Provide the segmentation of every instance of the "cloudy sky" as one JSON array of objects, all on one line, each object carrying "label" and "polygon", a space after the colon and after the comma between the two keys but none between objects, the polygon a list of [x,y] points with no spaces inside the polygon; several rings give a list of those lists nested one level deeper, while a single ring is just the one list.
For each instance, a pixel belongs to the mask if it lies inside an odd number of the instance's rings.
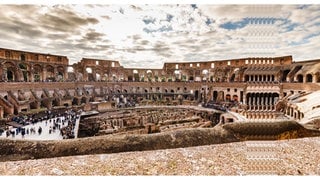
[{"label": "cloudy sky", "polygon": [[68,57],[71,64],[79,61],[82,57],[113,60],[118,60],[124,67],[149,68],[162,68],[164,62],[199,61],[240,58],[245,57],[293,55],[295,61],[311,59],[320,59],[320,5],[265,5],[244,5],[168,4],[137,5],[123,4],[119,5],[97,4],[78,4],[74,5],[58,4],[42,5],[36,4],[26,5],[14,4],[5,5],[0,3],[0,47],[36,52],[64,55]]}]

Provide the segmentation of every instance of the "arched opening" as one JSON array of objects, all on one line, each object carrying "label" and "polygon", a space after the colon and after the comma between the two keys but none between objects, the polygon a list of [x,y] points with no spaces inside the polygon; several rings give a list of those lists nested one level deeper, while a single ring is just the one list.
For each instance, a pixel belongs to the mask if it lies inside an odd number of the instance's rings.
[{"label": "arched opening", "polygon": [[42,81],[42,75],[41,77],[42,71],[42,67],[39,65],[34,65],[33,68],[33,74],[34,82],[38,82]]},{"label": "arched opening", "polygon": [[26,55],[22,54],[20,56],[21,61],[25,61],[25,56]]},{"label": "arched opening", "polygon": [[148,82],[151,82],[152,80],[152,71],[150,70],[148,70],[146,71],[147,75]]},{"label": "arched opening", "polygon": [[297,74],[297,81],[300,83],[304,82],[303,81],[303,75],[299,74],[298,76]]},{"label": "arched opening", "polygon": [[7,75],[6,73],[7,79],[10,83],[11,82],[15,80],[15,77],[13,71],[11,69],[7,69]]},{"label": "arched opening", "polygon": [[27,66],[24,64],[19,64],[19,67],[22,73],[23,77],[23,81],[26,82],[28,81],[28,75]]},{"label": "arched opening", "polygon": [[218,93],[217,91],[213,91],[213,101],[217,101]]},{"label": "arched opening", "polygon": [[235,78],[235,74],[232,74],[231,79],[230,77],[230,82],[234,82]]},{"label": "arched opening", "polygon": [[308,83],[312,82],[313,76],[311,74],[307,74],[306,77],[306,82]]},{"label": "arched opening", "polygon": [[195,92],[195,99],[199,99],[199,91],[197,89]]},{"label": "arched opening", "polygon": [[128,81],[131,82],[133,81],[133,76],[131,75],[128,76]]},{"label": "arched opening", "polygon": [[101,81],[101,75],[97,73],[96,74],[96,81]]},{"label": "arched opening", "polygon": [[47,75],[46,78],[47,81],[55,81],[54,71],[54,67],[49,65],[46,67],[46,72],[47,70],[46,75]]},{"label": "arched opening", "polygon": [[245,75],[245,82],[248,82],[249,80],[249,75]]},{"label": "arched opening", "polygon": [[224,95],[224,91],[219,91],[218,94],[217,101],[224,101],[224,97],[225,99]]},{"label": "arched opening", "polygon": [[238,102],[238,96],[237,95],[233,95],[233,99],[232,97],[233,101]]},{"label": "arched opening", "polygon": [[57,67],[57,79],[55,80],[59,81],[63,81],[64,79],[64,68],[62,66],[58,66],[60,67]]},{"label": "arched opening", "polygon": [[182,81],[181,80],[181,74],[180,70],[175,70],[174,73],[175,77],[175,81],[178,82]]},{"label": "arched opening", "polygon": [[231,95],[229,94],[227,94],[225,100],[225,101],[229,101],[227,102],[231,101]]},{"label": "arched opening", "polygon": [[114,82],[118,80],[116,74],[112,74],[112,79]]},{"label": "arched opening", "polygon": [[138,72],[138,70],[133,70],[133,74],[134,80],[133,81],[139,82],[140,80]]},{"label": "arched opening", "polygon": [[108,81],[108,74],[107,73],[103,74],[103,76],[101,78],[102,81]]},{"label": "arched opening", "polygon": [[94,81],[94,78],[92,72],[93,72],[91,67],[88,67],[85,69],[87,74],[88,74],[88,79],[86,80],[90,81]]},{"label": "arched opening", "polygon": [[203,76],[202,81],[206,81],[207,80],[209,71],[206,69],[205,68],[202,72]]},{"label": "arched opening", "polygon": [[13,82],[11,81],[16,81],[18,80],[17,73],[16,69],[14,64],[10,62],[7,62],[3,64],[4,75],[5,76],[1,78],[5,81],[6,81]]},{"label": "arched opening", "polygon": [[86,99],[86,97],[82,97],[81,100],[81,104],[86,104],[87,97]]},{"label": "arched opening", "polygon": [[288,81],[286,80],[287,78],[288,73],[289,75],[290,70],[284,70],[283,73],[281,81],[284,82]]},{"label": "arched opening", "polygon": [[189,79],[189,81],[194,81],[194,80],[193,76],[190,76]]}]

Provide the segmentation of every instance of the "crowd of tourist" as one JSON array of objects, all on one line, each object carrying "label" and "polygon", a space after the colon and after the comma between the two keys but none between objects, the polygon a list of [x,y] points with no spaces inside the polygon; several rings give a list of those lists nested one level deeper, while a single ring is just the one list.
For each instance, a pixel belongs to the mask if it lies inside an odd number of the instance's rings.
[{"label": "crowd of tourist", "polygon": [[[10,137],[14,138],[21,135],[22,139],[26,136],[31,135],[45,136],[48,134],[58,133],[65,139],[75,138],[75,129],[76,121],[80,116],[81,111],[72,110],[60,109],[51,111],[50,110],[34,114],[26,115],[20,115],[9,118],[11,119],[9,120],[15,123],[14,127],[10,126],[6,126],[4,133],[7,138]],[[44,133],[44,130],[49,131]]]}]

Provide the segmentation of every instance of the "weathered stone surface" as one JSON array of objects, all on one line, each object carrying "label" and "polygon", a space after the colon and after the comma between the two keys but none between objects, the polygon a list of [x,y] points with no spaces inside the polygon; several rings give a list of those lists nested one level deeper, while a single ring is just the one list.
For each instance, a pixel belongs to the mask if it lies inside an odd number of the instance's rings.
[{"label": "weathered stone surface", "polygon": [[[17,141],[1,139],[0,142],[0,161],[44,158],[55,157],[91,154],[113,153],[131,151],[141,151],[162,149],[179,148],[215,144],[235,142],[248,139],[257,140],[265,140],[265,136],[257,131],[254,130],[255,127],[253,122],[251,123],[242,123],[241,128],[249,127],[251,128],[249,132],[256,132],[256,135],[246,133],[248,132],[235,132],[235,130],[240,124],[234,123],[222,126],[216,126],[213,128],[202,128],[186,129],[161,133],[133,135],[109,135],[75,139],[71,139],[59,141]],[[319,131],[311,131],[302,127],[295,123],[291,123],[291,130],[285,130],[277,132],[271,136],[275,139],[281,139],[281,134],[285,132],[294,132],[298,129],[300,131],[306,133],[298,135],[301,137],[306,137],[319,135]],[[276,126],[287,125],[287,123],[281,123],[277,124],[276,122],[272,125]],[[290,138],[296,138],[298,137],[287,136]],[[269,126],[270,129],[275,127]],[[292,128],[292,127],[297,126],[297,128]]]},{"label": "weathered stone surface", "polygon": [[[231,175],[320,175],[319,158],[320,160],[320,137],[308,138],[279,141],[273,141],[253,142],[249,144],[248,142],[240,142],[202,146],[183,148],[143,151],[126,152],[120,153],[62,157],[31,160],[0,162],[0,175],[50,175],[61,176],[70,175],[74,176],[83,175],[89,175],[94,176],[101,175],[105,176],[114,175],[209,175],[222,175],[226,176]],[[251,160],[247,158],[249,148],[258,147],[263,150],[263,146],[268,150],[272,149],[276,160]],[[255,174],[252,173],[255,168]]]}]

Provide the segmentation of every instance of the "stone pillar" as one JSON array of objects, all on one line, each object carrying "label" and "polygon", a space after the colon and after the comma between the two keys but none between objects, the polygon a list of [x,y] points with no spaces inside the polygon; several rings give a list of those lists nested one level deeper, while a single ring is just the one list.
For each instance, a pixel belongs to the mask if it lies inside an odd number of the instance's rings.
[{"label": "stone pillar", "polygon": [[32,64],[30,67],[29,73],[28,77],[29,75],[28,79],[30,82],[34,82],[34,72]]},{"label": "stone pillar", "polygon": [[315,74],[313,74],[312,79],[312,83],[316,83],[317,81],[317,75]]},{"label": "stone pillar", "polygon": [[63,77],[64,75],[63,79],[64,81],[68,80],[68,66],[64,71],[64,74]]},{"label": "stone pillar", "polygon": [[42,74],[42,79],[44,82],[47,78],[47,70],[44,66]]}]

